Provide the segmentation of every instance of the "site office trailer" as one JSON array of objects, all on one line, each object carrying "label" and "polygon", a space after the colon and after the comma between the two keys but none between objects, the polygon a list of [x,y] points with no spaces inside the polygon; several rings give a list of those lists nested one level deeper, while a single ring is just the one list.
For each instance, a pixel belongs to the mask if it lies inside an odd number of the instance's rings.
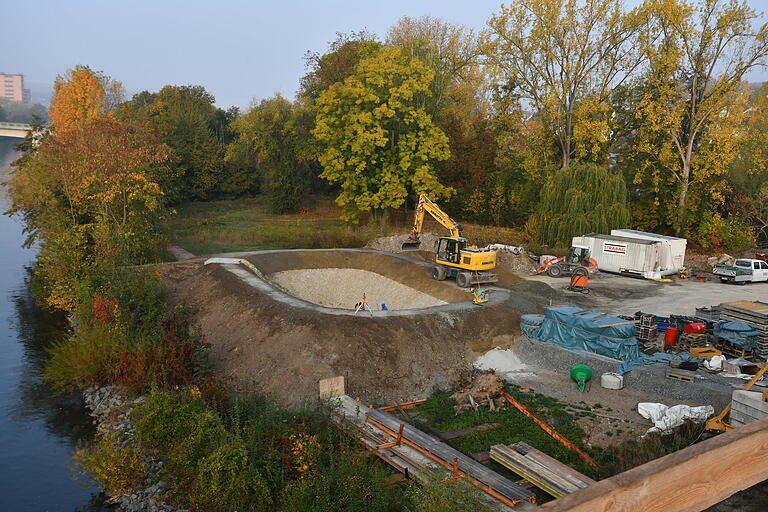
[{"label": "site office trailer", "polygon": [[661,256],[661,240],[648,240],[619,236],[592,233],[581,237],[574,237],[571,245],[589,247],[590,255],[596,262],[599,270],[607,272],[630,274],[649,279],[659,279],[662,275],[660,262]]},{"label": "site office trailer", "polygon": [[615,229],[611,231],[611,236],[621,236],[638,239],[653,240],[657,240],[661,242],[661,251],[660,268],[662,275],[675,275],[683,265],[684,267],[687,239],[628,229]]}]

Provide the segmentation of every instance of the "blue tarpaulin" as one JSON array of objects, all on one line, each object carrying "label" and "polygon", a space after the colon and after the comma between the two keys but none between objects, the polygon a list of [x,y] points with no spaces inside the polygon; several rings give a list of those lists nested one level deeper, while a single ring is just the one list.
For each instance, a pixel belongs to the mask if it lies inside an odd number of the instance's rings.
[{"label": "blue tarpaulin", "polygon": [[[700,361],[686,352],[675,354],[657,353],[650,356],[643,354],[635,336],[635,324],[626,324],[601,327],[601,325],[625,322],[625,319],[594,312],[588,312],[578,307],[563,306],[548,308],[543,316],[527,315],[521,319],[521,327],[527,336],[542,342],[556,344],[568,349],[586,351],[623,361],[616,370],[618,374],[623,374],[639,366],[661,362],[668,362],[673,359]],[[535,326],[539,323],[540,327]]]},{"label": "blue tarpaulin", "polygon": [[562,307],[552,307],[547,309],[536,339],[543,342],[557,344],[569,349],[580,350],[594,353],[627,362],[637,362],[643,365],[643,356],[635,336],[635,324],[629,324],[601,327],[601,325],[626,322],[625,319],[612,316],[607,316],[594,312],[584,312],[583,308],[564,306]]},{"label": "blue tarpaulin", "polygon": [[735,321],[723,321],[716,324],[713,331],[715,335],[737,346],[749,351],[756,352],[758,348],[758,331],[751,326],[743,322]]}]

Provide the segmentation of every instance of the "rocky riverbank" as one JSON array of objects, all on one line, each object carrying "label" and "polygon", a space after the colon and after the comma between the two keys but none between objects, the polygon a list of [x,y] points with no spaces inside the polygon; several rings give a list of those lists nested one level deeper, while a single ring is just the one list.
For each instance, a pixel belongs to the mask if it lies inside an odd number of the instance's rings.
[{"label": "rocky riverbank", "polygon": [[[122,394],[117,386],[91,387],[83,392],[85,403],[96,423],[98,436],[115,436],[121,440],[121,449],[136,444],[135,429],[130,416],[133,409],[144,402],[144,397],[131,399]],[[138,488],[120,494],[110,495],[107,502],[116,506],[116,510],[120,512],[185,512],[169,505],[162,500],[162,495],[165,488],[161,473],[163,463],[150,456],[144,456],[142,460],[144,468],[144,477],[142,483]]]}]

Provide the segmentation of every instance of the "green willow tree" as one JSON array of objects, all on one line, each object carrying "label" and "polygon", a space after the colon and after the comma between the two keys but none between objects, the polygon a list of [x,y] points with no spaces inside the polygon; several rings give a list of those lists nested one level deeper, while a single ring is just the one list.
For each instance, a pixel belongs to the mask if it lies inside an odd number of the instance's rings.
[{"label": "green willow tree", "polygon": [[434,72],[418,58],[411,57],[400,47],[383,47],[374,56],[359,61],[352,75],[342,82],[331,85],[318,99],[316,125],[313,133],[326,149],[319,159],[325,171],[320,176],[330,182],[340,184],[341,191],[336,201],[344,210],[343,218],[353,220],[358,218],[361,212],[383,213],[386,209],[401,207],[410,192],[425,193],[436,199],[448,197],[453,191],[439,182],[434,169],[435,163],[450,157],[447,137],[434,123],[425,110]]},{"label": "green willow tree", "polygon": [[611,173],[603,167],[589,163],[574,163],[552,175],[542,192],[538,213],[539,242],[551,246],[569,246],[573,237],[592,232],[607,232],[613,229],[627,226],[630,219],[626,185],[621,175]]}]

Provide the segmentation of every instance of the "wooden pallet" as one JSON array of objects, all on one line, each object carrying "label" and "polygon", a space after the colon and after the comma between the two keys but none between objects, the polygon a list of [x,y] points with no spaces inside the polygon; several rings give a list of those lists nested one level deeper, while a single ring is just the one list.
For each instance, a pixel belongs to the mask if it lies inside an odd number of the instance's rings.
[{"label": "wooden pallet", "polygon": [[666,370],[666,378],[679,381],[693,383],[695,380],[695,372],[678,368],[673,368],[671,367]]}]

